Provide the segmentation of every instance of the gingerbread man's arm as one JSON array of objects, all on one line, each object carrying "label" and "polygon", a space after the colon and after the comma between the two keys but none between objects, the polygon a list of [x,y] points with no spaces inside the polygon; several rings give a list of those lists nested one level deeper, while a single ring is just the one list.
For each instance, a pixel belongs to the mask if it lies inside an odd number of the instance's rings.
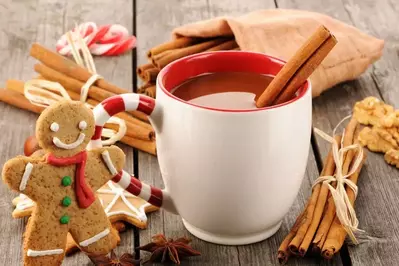
[{"label": "gingerbread man's arm", "polygon": [[118,172],[122,170],[125,163],[125,154],[119,147],[115,146],[111,146],[109,147],[105,147],[93,150],[88,152],[88,161],[86,167],[86,177],[93,191],[96,191],[115,176],[115,171]]},{"label": "gingerbread man's arm", "polygon": [[6,162],[3,168],[2,175],[3,180],[12,190],[25,193],[26,195],[31,194],[32,187],[30,186],[32,177],[32,173],[34,166],[37,162],[37,160],[30,158],[22,156],[17,157],[12,159]]}]

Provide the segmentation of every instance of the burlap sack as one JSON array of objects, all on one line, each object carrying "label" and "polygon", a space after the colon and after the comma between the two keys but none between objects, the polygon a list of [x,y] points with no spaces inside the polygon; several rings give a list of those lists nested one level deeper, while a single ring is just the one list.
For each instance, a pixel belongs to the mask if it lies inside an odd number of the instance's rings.
[{"label": "burlap sack", "polygon": [[311,79],[313,86],[313,97],[318,96],[324,91],[341,82],[355,79],[366,70],[368,66],[381,57],[384,44],[384,41],[368,35],[354,27],[322,14],[307,11],[295,10],[274,9],[256,11],[236,18],[230,17],[222,17],[190,24],[176,28],[173,32],[174,36],[207,37],[225,36],[234,35],[238,44],[242,50],[261,52],[283,59],[288,60],[309,36],[323,23],[337,38],[338,43],[316,71],[312,74]]}]

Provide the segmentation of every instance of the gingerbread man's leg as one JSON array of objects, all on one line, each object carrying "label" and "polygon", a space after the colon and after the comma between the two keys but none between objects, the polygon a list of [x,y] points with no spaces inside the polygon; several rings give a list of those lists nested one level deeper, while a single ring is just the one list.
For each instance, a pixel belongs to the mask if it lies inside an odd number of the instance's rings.
[{"label": "gingerbread man's leg", "polygon": [[28,266],[51,265],[61,265],[65,252],[66,240],[68,229],[68,225],[60,224],[59,220],[50,212],[39,207],[37,207],[34,211],[28,223],[24,239],[24,265]]},{"label": "gingerbread man's leg", "polygon": [[75,241],[83,251],[89,255],[103,255],[107,254],[116,247],[118,238],[116,230],[113,229],[109,220],[104,211],[100,202],[97,198],[87,209],[79,209],[71,220],[70,227],[70,232]]}]

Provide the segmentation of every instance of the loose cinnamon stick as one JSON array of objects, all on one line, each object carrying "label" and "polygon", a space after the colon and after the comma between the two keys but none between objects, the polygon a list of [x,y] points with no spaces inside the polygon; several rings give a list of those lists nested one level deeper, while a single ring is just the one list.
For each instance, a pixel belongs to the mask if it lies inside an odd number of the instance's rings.
[{"label": "loose cinnamon stick", "polygon": [[238,45],[235,40],[230,40],[225,42],[210,48],[206,50],[206,52],[215,51],[230,50],[234,49],[238,47]]},{"label": "loose cinnamon stick", "polygon": [[150,49],[147,53],[148,58],[150,58],[165,51],[179,48],[183,48],[189,46],[198,41],[198,40],[193,38],[187,37],[181,37],[165,43],[161,44]]},{"label": "loose cinnamon stick", "polygon": [[[319,225],[324,209],[329,191],[327,186],[322,185],[320,191],[311,223],[299,248],[299,253],[301,256],[305,256],[310,244]],[[333,156],[332,146],[325,160],[323,169],[320,176],[330,176],[334,174],[335,168],[335,164]],[[335,136],[334,138],[340,146],[341,140],[341,136]]]},{"label": "loose cinnamon stick", "polygon": [[17,92],[5,89],[0,89],[0,101],[1,101],[13,106],[36,113],[41,113],[44,109],[43,107],[34,105],[29,102],[26,98],[22,96],[18,93]]},{"label": "loose cinnamon stick", "polygon": [[[327,259],[331,259],[335,253],[339,252],[343,244],[346,237],[347,233],[345,229],[341,224],[337,215],[334,220],[328,233],[327,238],[323,246],[322,252],[322,256]],[[347,179],[351,180],[355,184],[357,184],[358,178],[365,161],[367,155],[365,151],[363,151],[363,159],[357,170]],[[346,191],[349,200],[352,206],[354,206],[355,199],[356,199],[354,191],[346,185]],[[355,135],[355,139],[358,144],[357,137],[360,130],[358,126]],[[352,167],[354,163],[353,160],[350,166]]]},{"label": "loose cinnamon stick", "polygon": [[153,58],[154,62],[153,61],[154,65],[160,69],[162,68],[168,64],[182,57],[202,52],[206,50],[223,42],[224,40],[225,39],[217,38],[219,39],[215,39],[200,43],[194,45],[179,49],[175,49],[171,51],[167,55],[163,56],[158,59],[157,58]]},{"label": "loose cinnamon stick", "polygon": [[283,264],[287,262],[291,254],[288,247],[289,244],[295,236],[299,228],[303,222],[303,220],[306,215],[307,206],[305,209],[297,218],[289,233],[285,238],[281,244],[278,250],[278,259],[280,264]]},{"label": "loose cinnamon stick", "polygon": [[334,36],[329,37],[316,51],[314,55],[307,60],[301,67],[292,79],[291,79],[282,92],[277,98],[273,104],[280,104],[290,100],[294,97],[298,89],[309,77],[316,69],[333,48],[337,42]]},{"label": "loose cinnamon stick", "polygon": [[312,193],[308,202],[303,223],[300,226],[295,236],[289,244],[289,249],[291,253],[300,255],[299,252],[299,247],[303,240],[309,227],[311,224],[315,209],[318,197],[319,197],[320,190],[321,188],[321,183],[317,184],[313,187]]},{"label": "loose cinnamon stick", "polygon": [[316,51],[331,35],[327,28],[321,25],[312,35],[297,51],[291,59],[287,62],[268,86],[265,90],[259,97],[256,101],[256,106],[259,108],[271,105],[275,100],[298,70]]},{"label": "loose cinnamon stick", "polygon": [[[155,139],[155,133],[151,126],[130,116],[125,113],[120,113],[115,116],[125,120],[127,129],[126,135],[128,136],[145,140],[151,140]],[[22,95],[24,95],[24,82],[17,80],[8,80],[6,83],[6,88],[13,91],[17,92]],[[80,98],[79,94],[71,91],[67,91],[70,97],[74,100],[79,100]],[[96,101],[91,99],[86,100],[90,105],[95,106],[100,103]],[[112,124],[108,124],[113,129],[118,126]],[[29,100],[26,101],[30,103]]]},{"label": "loose cinnamon stick", "polygon": [[[321,251],[328,234],[330,228],[333,221],[335,217],[336,210],[334,201],[331,194],[329,194],[324,212],[323,219],[322,219],[313,241],[313,252],[318,253]],[[354,135],[359,125],[356,120],[352,118],[348,124],[345,129],[345,134],[343,138],[343,147],[349,146],[353,144],[355,139]],[[349,150],[344,156],[344,162],[342,172],[343,176],[348,173],[349,166],[353,159],[354,154],[352,150]],[[337,185],[333,181],[332,186],[334,187]]]},{"label": "loose cinnamon stick", "polygon": [[[86,82],[92,75],[88,70],[78,65],[74,62],[44,47],[37,43],[34,43],[31,48],[30,55],[40,61],[46,66],[59,72],[74,79],[78,80],[82,82]],[[129,91],[125,89],[120,88],[108,82],[104,79],[99,79],[101,80],[97,80],[95,84],[99,87],[107,91],[115,94],[119,94],[128,93]]]},{"label": "loose cinnamon stick", "polygon": [[151,63],[149,63],[142,65],[137,67],[137,68],[136,72],[139,77],[144,80],[144,71],[151,68],[155,68],[154,67]]}]

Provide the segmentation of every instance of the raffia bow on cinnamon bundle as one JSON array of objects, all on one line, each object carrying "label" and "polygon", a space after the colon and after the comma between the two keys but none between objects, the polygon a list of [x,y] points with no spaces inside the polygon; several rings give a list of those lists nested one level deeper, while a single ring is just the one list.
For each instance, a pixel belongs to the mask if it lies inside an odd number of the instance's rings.
[{"label": "raffia bow on cinnamon bundle", "polygon": [[[358,142],[358,136],[360,131],[359,124],[353,117],[346,127],[343,136],[335,136],[329,153],[325,160],[323,169],[318,180],[313,187],[311,195],[303,212],[299,215],[291,230],[280,245],[278,252],[278,259],[280,263],[285,263],[291,255],[304,256],[309,251],[315,254],[320,254],[327,259],[331,259],[335,253],[339,252],[348,233],[354,243],[357,243],[354,234],[357,230],[358,222],[353,207],[357,192],[356,184],[363,165],[365,160],[366,156]],[[336,177],[339,173],[343,178],[341,190],[343,198],[347,197],[347,203],[351,206],[342,206],[343,202],[339,195],[332,195],[332,193],[337,194],[339,189],[335,181],[328,183],[323,181]],[[341,223],[341,219],[345,221],[345,224]],[[336,203],[340,204],[338,209]]]},{"label": "raffia bow on cinnamon bundle", "polygon": [[[62,95],[57,91],[49,97],[49,101],[53,101],[66,96],[73,100],[81,100],[82,96],[83,88],[88,85],[87,92],[87,99],[83,100],[91,106],[95,106],[104,100],[117,94],[121,94],[131,92],[106,81],[103,77],[98,77],[90,82],[94,75],[92,72],[69,59],[62,56],[36,43],[31,46],[30,55],[41,62],[34,65],[34,69],[40,76],[32,81],[35,82],[50,82],[57,84],[65,90],[67,95]],[[155,133],[145,114],[137,111],[118,113],[117,118],[124,120],[126,127],[126,132],[120,141],[130,146],[152,154],[156,155]],[[45,107],[36,105],[26,98],[25,82],[17,80],[8,80],[4,89],[0,89],[0,100],[16,107],[36,113],[41,113]],[[119,131],[118,125],[107,123],[105,128],[112,131]],[[40,92],[38,96],[48,97],[49,93],[42,94]]]},{"label": "raffia bow on cinnamon bundle", "polygon": [[239,49],[237,44],[233,37],[207,38],[198,38],[182,37],[177,39],[161,44],[150,49],[147,53],[148,58],[150,62],[146,64],[142,65],[137,68],[137,74],[143,82],[143,85],[138,88],[138,93],[144,94],[151,97],[155,98],[156,94],[156,89],[155,82],[158,74],[163,67],[172,62],[185,56],[186,56],[203,52],[229,50],[234,50]]}]

